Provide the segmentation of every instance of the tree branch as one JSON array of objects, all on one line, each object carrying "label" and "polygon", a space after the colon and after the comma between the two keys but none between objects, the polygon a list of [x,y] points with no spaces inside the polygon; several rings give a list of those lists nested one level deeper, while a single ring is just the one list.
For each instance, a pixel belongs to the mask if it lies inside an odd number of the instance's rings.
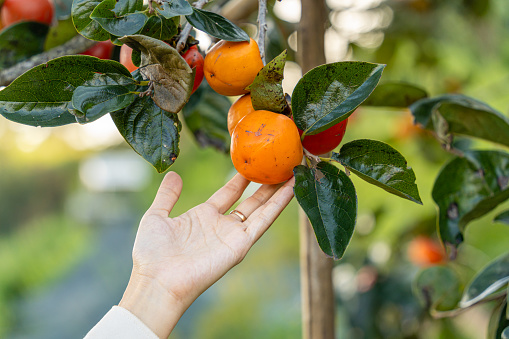
[{"label": "tree branch", "polygon": [[87,39],[80,35],[78,35],[66,43],[60,46],[54,48],[46,52],[36,55],[25,61],[19,63],[9,68],[0,71],[0,86],[7,86],[16,78],[28,70],[34,67],[47,62],[55,58],[67,55],[72,55],[83,52],[84,52],[98,42]]},{"label": "tree branch", "polygon": [[258,44],[262,61],[264,65],[266,64],[265,55],[265,40],[267,28],[266,20],[267,6],[266,0],[259,0],[258,18],[257,20],[259,27],[259,31]]},{"label": "tree branch", "polygon": [[[181,33],[179,40],[178,40],[176,48],[179,53],[183,50],[187,41],[187,39],[192,29],[192,26],[188,23],[187,22],[184,28]],[[199,0],[193,4],[195,8],[200,9],[206,4],[210,1],[208,0]]]}]

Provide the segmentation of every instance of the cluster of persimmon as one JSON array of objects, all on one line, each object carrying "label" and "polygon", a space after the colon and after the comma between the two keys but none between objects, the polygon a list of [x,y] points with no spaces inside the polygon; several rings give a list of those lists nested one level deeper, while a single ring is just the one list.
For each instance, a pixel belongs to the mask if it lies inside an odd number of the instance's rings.
[{"label": "cluster of persimmon", "polygon": [[293,176],[293,168],[301,163],[303,158],[303,148],[313,155],[320,155],[329,152],[338,146],[343,138],[346,129],[347,119],[324,131],[314,135],[307,135],[301,140],[302,131],[297,127],[292,118],[283,114],[262,110],[255,110],[252,104],[251,95],[246,89],[254,80],[258,73],[264,67],[257,43],[251,38],[249,42],[234,42],[220,41],[209,50],[205,58],[204,65],[205,78],[209,84],[217,93],[227,96],[235,96],[242,95],[232,105],[228,113],[228,130],[231,136],[231,159],[236,170],[248,180],[264,184],[277,184],[287,180]]}]

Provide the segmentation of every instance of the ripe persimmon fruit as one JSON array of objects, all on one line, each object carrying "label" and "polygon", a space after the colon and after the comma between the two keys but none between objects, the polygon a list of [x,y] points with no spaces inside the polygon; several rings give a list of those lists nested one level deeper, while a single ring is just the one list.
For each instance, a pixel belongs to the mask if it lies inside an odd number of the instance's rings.
[{"label": "ripe persimmon fruit", "polygon": [[245,88],[251,84],[260,70],[263,68],[263,64],[257,43],[251,38],[250,41],[236,42],[225,41],[223,40],[215,44],[207,53],[204,62],[204,69],[205,77],[210,86],[218,93],[227,96],[241,95],[249,92]]},{"label": "ripe persimmon fruit", "polygon": [[250,94],[245,94],[236,100],[231,106],[228,112],[227,124],[230,137],[232,134],[234,129],[240,120],[245,116],[255,111],[253,107]]},{"label": "ripe persimmon fruit", "polygon": [[28,1],[12,0],[5,0],[1,8],[0,15],[3,26],[6,27],[21,21],[34,21],[49,25],[53,22],[54,10],[53,2],[49,0],[32,0]]},{"label": "ripe persimmon fruit", "polygon": [[119,58],[119,62],[127,68],[131,73],[138,68],[132,61],[132,48],[125,44],[121,46]]},{"label": "ripe persimmon fruit", "polygon": [[407,250],[407,254],[410,261],[414,264],[420,266],[426,266],[438,264],[442,262],[446,257],[444,249],[434,240],[426,236],[419,236],[410,241]]},{"label": "ripe persimmon fruit", "polygon": [[293,177],[293,168],[301,163],[303,155],[303,151],[298,130],[293,120],[284,115],[263,110],[259,110],[246,115],[233,130],[231,141],[231,156],[233,164],[237,171],[248,180],[263,184],[275,184],[283,182]]}]

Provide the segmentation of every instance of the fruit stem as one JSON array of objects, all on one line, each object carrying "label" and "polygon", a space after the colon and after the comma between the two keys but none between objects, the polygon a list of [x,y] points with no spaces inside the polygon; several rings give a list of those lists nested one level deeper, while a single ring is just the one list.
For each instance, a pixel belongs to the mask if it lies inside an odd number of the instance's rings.
[{"label": "fruit stem", "polygon": [[[187,39],[193,27],[188,23],[186,23],[186,24],[180,35],[179,39],[176,46],[176,49],[179,53],[184,49],[186,45]],[[206,4],[210,1],[208,0],[200,0],[196,2],[193,5],[194,8],[200,9]]]},{"label": "fruit stem", "polygon": [[304,148],[303,147],[304,154],[306,157],[306,158],[310,160],[316,164],[320,162],[321,160],[321,158],[312,154],[307,150]]},{"label": "fruit stem", "polygon": [[265,39],[267,28],[266,19],[267,7],[266,0],[259,0],[259,5],[258,16],[257,21],[259,25],[259,29],[258,44],[261,58],[264,65],[266,64],[265,57]]}]

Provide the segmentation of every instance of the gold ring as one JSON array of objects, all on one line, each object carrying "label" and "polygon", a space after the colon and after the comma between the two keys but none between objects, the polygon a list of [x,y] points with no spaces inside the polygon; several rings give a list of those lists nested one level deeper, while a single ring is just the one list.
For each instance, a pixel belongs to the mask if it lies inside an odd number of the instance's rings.
[{"label": "gold ring", "polygon": [[228,214],[232,215],[233,214],[237,216],[241,219],[241,222],[243,222],[247,220],[247,218],[244,214],[237,210],[233,210]]}]

